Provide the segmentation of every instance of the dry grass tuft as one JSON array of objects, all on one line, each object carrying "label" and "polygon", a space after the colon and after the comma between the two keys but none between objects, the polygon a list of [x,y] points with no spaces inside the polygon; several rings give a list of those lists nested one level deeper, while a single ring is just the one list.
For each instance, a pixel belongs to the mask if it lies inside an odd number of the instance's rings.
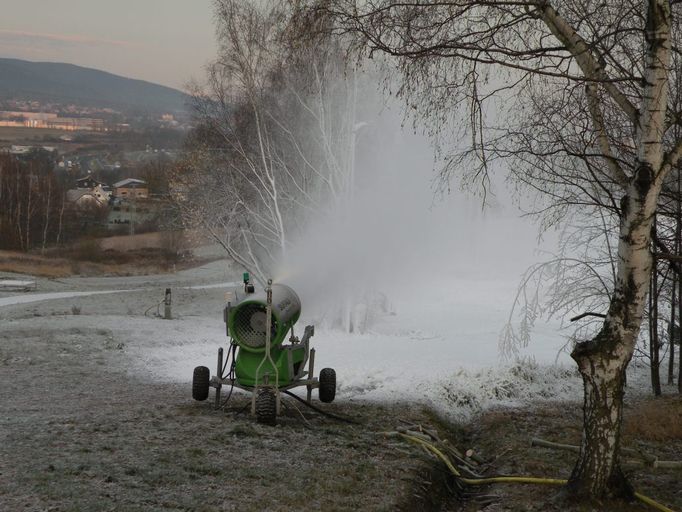
[{"label": "dry grass tuft", "polygon": [[645,441],[659,441],[682,440],[682,396],[675,397],[663,397],[655,399],[650,399],[644,402],[634,404],[625,411],[624,422],[623,434],[627,443],[630,439]]},{"label": "dry grass tuft", "polygon": [[47,251],[45,255],[34,254],[9,251],[0,251],[0,272],[4,272],[49,278],[60,278],[74,275],[89,276],[98,276],[105,275],[112,276],[147,275],[170,272],[196,265],[209,260],[193,259],[187,259],[177,262],[169,260],[167,254],[160,250],[142,250],[125,252],[105,251],[89,254],[87,246],[74,251],[58,253],[54,250]]},{"label": "dry grass tuft", "polygon": [[65,277],[73,274],[71,262],[68,260],[60,258],[47,258],[37,255],[33,255],[24,253],[7,251],[0,251],[0,272],[6,272],[29,275],[40,277],[55,278]]},{"label": "dry grass tuft", "polygon": [[[579,444],[582,421],[581,403],[557,403],[527,408],[504,408],[483,412],[470,426],[471,437],[470,444],[482,458],[493,462],[493,473],[500,474],[560,478],[568,478],[577,458],[577,453],[529,446],[531,438],[535,437],[566,444]],[[664,460],[679,460],[682,452],[682,397],[651,398],[643,397],[628,403],[625,418],[623,446],[639,450]],[[640,503],[591,506],[568,506],[558,498],[558,488],[538,486],[500,485],[491,487],[489,493],[499,495],[499,502],[485,508],[485,512],[594,512],[644,512],[651,509]],[[679,470],[655,469],[648,466],[637,466],[626,469],[629,480],[638,491],[676,510],[682,510],[682,492],[679,485]],[[481,508],[474,504],[461,507],[462,512],[481,512]]]}]

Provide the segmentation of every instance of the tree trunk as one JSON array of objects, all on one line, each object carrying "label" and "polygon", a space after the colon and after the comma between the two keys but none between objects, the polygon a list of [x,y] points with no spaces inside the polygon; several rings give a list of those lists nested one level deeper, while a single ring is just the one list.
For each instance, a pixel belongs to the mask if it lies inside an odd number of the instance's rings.
[{"label": "tree trunk", "polygon": [[30,250],[31,246],[31,239],[30,235],[31,229],[31,221],[32,213],[31,209],[32,203],[31,199],[32,197],[32,177],[30,174],[28,179],[27,196],[26,219],[26,226],[25,235],[26,239],[25,244],[25,249],[26,251]]},{"label": "tree trunk", "polygon": [[677,315],[679,326],[676,330],[673,342],[676,343],[679,349],[677,352],[677,392],[682,396],[682,276],[679,276],[677,280]]},{"label": "tree trunk", "polygon": [[652,261],[650,247],[653,218],[660,190],[650,166],[644,163],[639,166],[626,195],[622,198],[617,277],[614,291],[602,329],[592,340],[577,343],[571,354],[577,364],[584,383],[583,430],[580,454],[567,485],[568,497],[578,500],[623,499],[634,500],[634,491],[622,472],[619,462],[619,451],[626,369],[632,357],[644,314],[650,282]]},{"label": "tree trunk", "polygon": [[[577,345],[572,354],[578,365],[584,383],[583,428],[583,437],[579,458],[574,468],[567,487],[570,496],[574,499],[613,498],[629,500],[634,499],[634,491],[622,472],[619,461],[619,451],[623,405],[625,370],[628,361],[624,361],[612,354],[604,354],[593,342]],[[616,340],[605,340],[601,343],[612,344]]]},{"label": "tree trunk", "polygon": [[[652,389],[655,396],[660,396],[662,391],[661,389],[660,368],[660,348],[658,330],[658,322],[659,318],[658,311],[658,296],[659,292],[658,279],[658,269],[657,258],[652,250],[652,264],[649,299],[649,340],[650,362],[650,373]],[[654,216],[652,232],[652,238],[656,231],[656,220]]]},{"label": "tree trunk", "polygon": [[664,164],[663,147],[671,50],[670,26],[672,17],[670,3],[663,0],[648,0],[645,38],[647,45],[645,73],[646,78],[637,125],[637,166],[621,202],[617,277],[607,316],[601,331],[593,340],[576,344],[572,356],[577,363],[584,382],[584,421],[580,455],[567,485],[569,494],[578,499],[634,498],[633,490],[621,470],[618,457],[624,389],[625,371],[632,356],[644,313],[651,274],[651,230],[663,179],[671,167]]},{"label": "tree trunk", "polygon": [[[678,318],[679,328],[675,330],[675,335],[673,339],[673,344],[676,342],[679,348],[678,353],[678,392],[682,395],[682,274],[677,279],[677,296]],[[682,249],[682,199],[682,170],[678,168],[677,184],[678,190],[676,225],[676,254],[679,254]]]},{"label": "tree trunk", "polygon": [[16,178],[15,194],[16,198],[16,202],[15,223],[19,242],[19,246],[22,251],[27,250],[24,246],[24,241],[22,227],[22,205],[21,182],[19,173],[17,173]]},{"label": "tree trunk", "polygon": [[[677,283],[678,281],[677,274],[673,272],[672,277],[671,309],[670,320],[668,326],[668,348],[669,352],[667,384],[671,386],[674,382],[675,344],[676,336],[677,336],[676,321],[677,297]],[[677,249],[677,241],[675,245]]]},{"label": "tree trunk", "polygon": [[52,193],[52,185],[51,176],[48,175],[46,178],[48,187],[45,208],[45,213],[43,231],[41,250],[41,254],[44,254],[47,243],[48,235],[48,229],[50,225],[50,216]]},{"label": "tree trunk", "polygon": [[56,246],[60,245],[61,238],[63,225],[63,216],[65,208],[66,200],[66,194],[63,192],[61,200],[62,200],[60,209],[56,239]]}]

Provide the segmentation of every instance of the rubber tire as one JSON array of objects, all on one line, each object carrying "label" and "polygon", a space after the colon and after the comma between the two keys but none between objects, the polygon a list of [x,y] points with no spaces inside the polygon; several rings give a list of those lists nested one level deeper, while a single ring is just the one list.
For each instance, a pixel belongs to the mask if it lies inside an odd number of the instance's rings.
[{"label": "rubber tire", "polygon": [[276,397],[274,392],[269,389],[265,389],[260,391],[257,397],[255,406],[256,410],[256,418],[258,423],[274,426],[276,425]]},{"label": "rubber tire", "polygon": [[336,391],[336,374],[334,369],[330,368],[325,368],[321,370],[319,377],[319,387],[318,391],[319,395],[319,400],[324,403],[330,403],[334,400]]},{"label": "rubber tire", "polygon": [[194,369],[192,385],[192,397],[198,401],[203,401],[208,398],[210,385],[209,386],[210,372],[209,368],[203,366],[199,366]]}]

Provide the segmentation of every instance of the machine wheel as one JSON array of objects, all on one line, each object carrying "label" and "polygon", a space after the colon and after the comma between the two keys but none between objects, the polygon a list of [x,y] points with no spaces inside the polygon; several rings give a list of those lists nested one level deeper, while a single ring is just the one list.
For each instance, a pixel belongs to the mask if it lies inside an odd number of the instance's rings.
[{"label": "machine wheel", "polygon": [[336,374],[334,369],[330,368],[325,368],[321,370],[319,377],[319,398],[321,402],[328,403],[332,402],[334,400],[336,391]]},{"label": "machine wheel", "polygon": [[276,397],[274,392],[269,389],[265,389],[260,391],[257,397],[255,406],[256,410],[256,418],[258,423],[274,426],[276,425]]},{"label": "machine wheel", "polygon": [[209,394],[209,384],[210,372],[208,368],[204,366],[199,366],[194,368],[192,386],[192,396],[195,400],[200,401],[206,400]]}]

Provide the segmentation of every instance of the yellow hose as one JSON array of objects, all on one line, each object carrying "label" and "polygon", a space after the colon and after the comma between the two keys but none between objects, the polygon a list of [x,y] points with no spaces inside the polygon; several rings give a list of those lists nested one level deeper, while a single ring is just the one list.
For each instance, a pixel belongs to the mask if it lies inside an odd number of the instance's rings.
[{"label": "yellow hose", "polygon": [[[457,477],[462,482],[471,485],[482,485],[496,483],[520,483],[550,485],[563,485],[567,483],[567,479],[556,479],[529,477],[508,476],[502,477],[478,478],[464,478],[444,453],[431,443],[417,437],[402,433],[398,433],[404,438],[410,441],[421,445],[433,453],[444,462],[453,475]],[[635,492],[635,497],[642,502],[662,512],[675,512],[675,511],[639,493]]]},{"label": "yellow hose", "polygon": [[639,493],[635,492],[635,496],[642,502],[654,508],[663,512],[674,512],[673,510],[661,504],[646,496]]},{"label": "yellow hose", "polygon": [[563,485],[567,483],[567,480],[563,479],[551,479],[530,477],[506,476],[504,477],[495,477],[475,479],[460,479],[465,483],[473,485],[481,485],[495,483],[524,483],[531,484],[554,485]]}]

